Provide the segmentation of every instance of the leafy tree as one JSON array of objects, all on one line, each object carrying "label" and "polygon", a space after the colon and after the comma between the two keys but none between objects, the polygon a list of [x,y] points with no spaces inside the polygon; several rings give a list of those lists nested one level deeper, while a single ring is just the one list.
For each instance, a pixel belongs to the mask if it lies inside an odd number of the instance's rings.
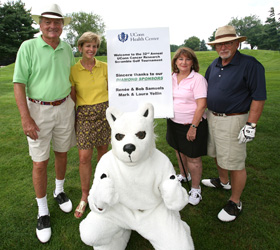
[{"label": "leafy tree", "polygon": [[171,43],[170,48],[171,52],[175,52],[180,46],[172,44]]},{"label": "leafy tree", "polygon": [[104,36],[103,36],[105,28],[105,24],[104,24],[102,19],[99,15],[91,13],[79,12],[77,13],[71,13],[66,16],[71,17],[71,21],[69,25],[65,26],[64,30],[66,31],[66,42],[68,42],[76,53],[80,56],[77,46],[77,42],[81,35],[85,32],[90,31],[95,33],[101,36],[102,37],[102,41],[99,49],[97,55],[106,55],[107,52],[106,47],[106,41]]},{"label": "leafy tree", "polygon": [[[213,31],[212,35],[208,38],[208,42],[214,41],[215,39],[215,34],[217,29],[214,31]],[[215,47],[211,45],[213,51],[214,49],[215,51]]]},{"label": "leafy tree", "polygon": [[255,15],[251,15],[240,19],[236,18],[232,18],[229,24],[235,27],[236,31],[239,36],[247,36],[246,43],[250,44],[251,49],[252,49],[257,46],[262,42],[262,38],[263,26],[260,19]]},{"label": "leafy tree", "polygon": [[194,36],[193,36],[185,40],[184,41],[184,46],[187,47],[188,47],[195,51],[199,51],[200,43],[200,39],[198,37]]},{"label": "leafy tree", "polygon": [[97,55],[103,56],[107,55],[107,42],[104,36],[102,36],[101,39],[101,43],[97,53]]},{"label": "leafy tree", "polygon": [[[275,15],[274,9],[273,7],[269,10],[270,14],[265,23],[265,25],[263,25],[258,17],[254,15],[244,17],[240,19],[236,18],[232,18],[228,25],[234,26],[238,35],[245,36],[247,37],[247,43],[250,44],[251,48],[252,49],[256,47],[259,49],[263,49],[280,50],[280,16],[277,22]],[[215,40],[215,30],[209,38],[208,37],[209,42]],[[212,46],[213,50],[215,48]]]},{"label": "leafy tree", "polygon": [[39,33],[39,30],[32,27],[33,21],[30,11],[25,9],[25,4],[20,1],[14,2],[15,1],[4,3],[4,5],[0,4],[0,35],[1,39],[0,48],[0,65],[6,65],[14,62],[16,58],[16,54],[22,42],[28,39],[34,38],[34,34]]},{"label": "leafy tree", "polygon": [[279,50],[280,48],[280,40],[279,27],[279,23],[277,23],[275,16],[274,8],[272,6],[269,12],[270,12],[270,14],[265,23],[266,23],[266,25],[265,32],[267,37],[266,42],[266,43],[268,46],[267,50],[268,49],[275,50]]},{"label": "leafy tree", "polygon": [[204,39],[200,42],[200,46],[199,50],[202,51],[207,51],[208,50]]}]

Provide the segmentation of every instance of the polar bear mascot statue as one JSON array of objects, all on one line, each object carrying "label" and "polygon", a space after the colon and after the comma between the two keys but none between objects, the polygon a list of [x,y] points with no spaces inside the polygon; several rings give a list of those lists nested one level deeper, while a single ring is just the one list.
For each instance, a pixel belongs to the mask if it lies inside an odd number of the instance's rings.
[{"label": "polar bear mascot statue", "polygon": [[111,107],[107,109],[106,116],[112,130],[111,137],[112,149],[102,157],[97,165],[93,182],[88,199],[89,206],[91,211],[80,224],[80,235],[83,242],[97,250],[125,250],[130,237],[131,230],[135,230],[152,244],[156,250],[186,250],[194,248],[189,226],[181,220],[179,212],[188,202],[188,194],[177,179],[172,165],[168,157],[155,148],[154,121],[154,109],[152,104],[145,104],[135,112],[122,113]]}]

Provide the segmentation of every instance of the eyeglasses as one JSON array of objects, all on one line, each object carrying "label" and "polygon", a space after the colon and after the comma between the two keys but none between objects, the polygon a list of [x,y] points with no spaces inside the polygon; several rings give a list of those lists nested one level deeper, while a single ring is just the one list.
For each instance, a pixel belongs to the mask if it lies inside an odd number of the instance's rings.
[{"label": "eyeglasses", "polygon": [[221,43],[219,43],[215,45],[215,48],[220,49],[223,45],[228,48],[232,46],[233,45],[233,41],[229,42]]}]

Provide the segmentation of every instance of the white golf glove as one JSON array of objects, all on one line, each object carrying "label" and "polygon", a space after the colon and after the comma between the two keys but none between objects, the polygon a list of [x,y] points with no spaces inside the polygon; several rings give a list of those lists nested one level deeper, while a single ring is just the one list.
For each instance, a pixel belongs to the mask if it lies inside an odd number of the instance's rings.
[{"label": "white golf glove", "polygon": [[252,141],[254,139],[256,131],[256,128],[253,128],[253,127],[249,125],[245,125],[240,131],[238,138],[239,140],[239,144],[244,143],[246,143]]}]

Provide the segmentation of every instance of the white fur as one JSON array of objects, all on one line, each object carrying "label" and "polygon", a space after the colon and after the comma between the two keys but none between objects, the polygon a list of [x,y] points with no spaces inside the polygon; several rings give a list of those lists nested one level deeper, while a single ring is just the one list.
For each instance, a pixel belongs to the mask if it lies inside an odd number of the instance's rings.
[{"label": "white fur", "polygon": [[189,227],[186,223],[181,220],[179,212],[188,202],[188,194],[177,179],[172,164],[166,156],[155,148],[155,139],[153,123],[154,113],[152,104],[146,104],[134,113],[122,113],[111,107],[107,109],[106,116],[112,130],[112,150],[103,156],[97,166],[93,183],[88,200],[91,211],[85,219],[80,223],[80,233],[82,241],[88,245],[93,246],[95,250],[125,250],[132,229],[136,231],[151,242],[155,249],[162,250],[174,249],[179,250],[194,249]]}]

